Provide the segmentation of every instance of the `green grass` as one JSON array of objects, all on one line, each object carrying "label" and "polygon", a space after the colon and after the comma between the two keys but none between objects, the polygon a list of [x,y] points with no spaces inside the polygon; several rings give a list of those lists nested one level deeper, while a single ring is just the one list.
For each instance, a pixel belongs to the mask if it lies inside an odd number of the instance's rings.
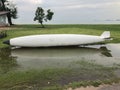
[{"label": "green grass", "polygon": [[[6,68],[3,69],[7,72],[4,72],[0,73],[0,90],[61,90],[70,87],[74,88],[82,86],[90,86],[88,85],[98,86],[101,84],[112,84],[113,82],[117,83],[120,81],[120,77],[119,79],[114,72],[119,69],[119,67],[120,65],[116,65],[112,67],[107,67],[100,65],[83,61],[78,61],[76,62],[71,62],[71,65],[70,63],[69,68],[65,68],[59,69],[61,68],[52,69],[38,70],[18,71],[10,72],[7,68],[11,67],[11,64],[8,63]],[[101,35],[103,31],[107,31],[105,30],[111,31],[111,37],[113,37],[115,39],[109,42],[112,43],[120,43],[120,25],[46,25],[46,28],[40,28],[40,26],[38,25],[17,25],[9,28],[9,30],[7,30],[8,37],[4,38],[5,39],[0,39],[0,48],[9,46],[2,44],[3,41],[11,38],[28,35],[41,34],[84,34],[97,35]],[[0,62],[3,62],[0,64],[1,68],[3,64],[5,67],[6,60],[2,61],[0,57]],[[18,66],[15,63],[14,59],[12,65]],[[0,52],[3,54],[5,53]]]},{"label": "green grass", "polygon": [[82,86],[90,86],[88,85],[98,86],[101,84],[105,83],[106,84],[110,84],[114,82],[119,82],[119,78],[113,72],[119,68],[113,67],[107,67],[100,65],[96,65],[98,64],[91,63],[84,61],[78,61],[76,62],[72,62],[69,68],[65,68],[61,69],[60,68],[52,69],[38,70],[19,71],[12,72],[8,72],[0,75],[0,89],[3,90],[38,90],[63,90],[63,89],[71,87],[74,88]]},{"label": "green grass", "polygon": [[120,25],[46,25],[46,28],[40,28],[40,25],[18,25],[10,27],[8,31],[7,30],[8,37],[4,39],[1,39],[0,42],[0,47],[7,47],[1,43],[4,42],[2,41],[12,38],[22,36],[28,35],[41,34],[85,34],[96,35],[100,35],[104,32],[102,31],[111,31],[111,38],[112,36],[114,40],[111,41],[111,43],[120,43]]}]

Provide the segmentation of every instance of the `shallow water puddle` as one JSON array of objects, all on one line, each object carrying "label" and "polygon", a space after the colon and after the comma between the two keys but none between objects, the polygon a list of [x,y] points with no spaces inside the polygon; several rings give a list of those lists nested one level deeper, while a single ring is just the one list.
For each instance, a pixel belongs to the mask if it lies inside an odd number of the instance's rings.
[{"label": "shallow water puddle", "polygon": [[[82,47],[64,47],[46,48],[26,48],[6,49],[1,49],[0,52],[1,65],[0,66],[3,70],[9,67],[10,70],[14,70],[15,69],[20,70],[37,69],[55,68],[65,68],[69,67],[69,66],[72,62],[84,60],[87,61],[98,63],[98,64],[110,66],[114,64],[120,64],[120,55],[119,57],[120,51],[120,44],[108,44],[104,45],[97,45]],[[10,62],[8,63],[10,64],[6,63],[6,65],[5,66],[5,62]],[[4,65],[2,64],[3,62],[4,64]]]},{"label": "shallow water puddle", "polygon": [[118,57],[119,59],[120,55],[120,44],[108,44],[107,47],[110,51],[111,49],[111,52],[112,56],[117,58]]},{"label": "shallow water puddle", "polygon": [[12,51],[11,55],[17,58],[17,62],[22,66],[20,67],[27,68],[38,68],[42,69],[47,68],[57,68],[55,67],[63,68],[68,67],[71,62],[81,60],[94,60],[95,58],[102,57],[106,57],[102,52],[100,49],[88,48],[72,47],[74,48],[46,48],[48,49],[42,48],[44,49],[40,48],[35,48],[29,49],[31,48],[24,49],[26,48],[12,50]]},{"label": "shallow water puddle", "polygon": [[[96,45],[80,47],[66,47],[38,48],[17,48],[13,49],[9,48],[1,48],[0,51],[0,75],[2,76],[6,75],[9,79],[9,74],[11,75],[19,73],[28,75],[27,76],[27,77],[32,74],[33,76],[35,75],[40,76],[35,81],[38,79],[46,79],[45,80],[46,81],[52,81],[49,83],[55,83],[59,85],[68,85],[71,83],[81,82],[83,84],[88,84],[88,83],[84,81],[108,80],[115,79],[119,80],[120,72],[120,55],[119,57],[120,49],[120,44],[108,44],[104,45]],[[85,88],[80,88],[75,90],[105,90],[98,87],[98,89],[97,89],[93,87],[89,87]],[[43,81],[39,82],[44,84],[45,85],[46,82],[43,82],[44,80]],[[45,75],[45,77],[43,78],[40,77],[43,76]],[[50,80],[49,80],[49,76],[51,77]],[[91,84],[89,85],[93,85],[94,86],[95,85]],[[47,79],[46,77],[47,74]]]}]

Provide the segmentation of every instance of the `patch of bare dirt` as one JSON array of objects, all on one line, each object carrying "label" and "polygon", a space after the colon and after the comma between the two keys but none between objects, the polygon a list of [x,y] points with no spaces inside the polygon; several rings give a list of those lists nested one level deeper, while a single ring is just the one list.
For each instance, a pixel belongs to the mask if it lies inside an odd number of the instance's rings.
[{"label": "patch of bare dirt", "polygon": [[70,88],[67,90],[120,90],[120,84],[115,84],[111,85],[101,85],[98,87],[91,86],[78,88],[74,89]]},{"label": "patch of bare dirt", "polygon": [[5,30],[10,30],[10,27],[0,27],[0,31]]}]

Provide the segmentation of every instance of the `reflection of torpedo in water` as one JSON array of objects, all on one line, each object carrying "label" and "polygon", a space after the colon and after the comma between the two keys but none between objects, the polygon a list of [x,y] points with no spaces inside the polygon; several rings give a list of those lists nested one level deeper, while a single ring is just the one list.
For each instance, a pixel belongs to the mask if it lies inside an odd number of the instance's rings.
[{"label": "reflection of torpedo in water", "polygon": [[70,66],[68,65],[73,65],[74,62],[83,60],[87,61],[91,61],[92,59],[92,61],[96,60],[96,62],[100,63],[106,61],[107,56],[103,55],[105,53],[101,53],[105,50],[106,52],[109,50],[103,49],[94,48],[80,47],[55,47],[57,48],[53,47],[55,48],[24,48],[16,49],[12,49],[11,55],[17,58],[17,64],[18,62],[19,66],[21,66],[20,70],[28,69],[32,69],[36,68],[37,69],[54,68],[65,68]]},{"label": "reflection of torpedo in water", "polygon": [[13,49],[12,52],[12,56],[15,56],[19,58],[21,57],[32,58],[37,58],[41,59],[39,58],[45,58],[43,59],[48,58],[46,59],[51,58],[57,58],[61,59],[70,58],[74,58],[89,57],[87,58],[92,57],[97,57],[102,55],[107,56],[111,56],[111,55],[107,49],[108,48],[103,47],[101,50],[101,48],[99,49],[91,48],[83,47],[85,48],[81,47],[60,47],[58,48],[29,48]]},{"label": "reflection of torpedo in water", "polygon": [[101,53],[106,56],[108,57],[112,57],[111,53],[108,53],[111,51],[109,50],[105,47],[100,47]]}]

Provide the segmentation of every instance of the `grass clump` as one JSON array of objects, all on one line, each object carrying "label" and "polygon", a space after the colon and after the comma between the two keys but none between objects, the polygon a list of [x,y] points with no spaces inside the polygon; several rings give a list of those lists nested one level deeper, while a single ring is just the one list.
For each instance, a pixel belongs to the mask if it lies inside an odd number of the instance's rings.
[{"label": "grass clump", "polygon": [[6,88],[4,89],[9,88],[27,88],[29,87],[34,88],[35,86],[37,87],[41,87],[54,85],[56,84],[56,80],[58,80],[59,79],[61,75],[63,75],[69,71],[65,69],[47,69],[42,71],[36,70],[23,71],[9,72],[3,75],[0,75],[0,88],[2,89]]},{"label": "grass clump", "polygon": [[0,39],[3,38],[7,37],[7,35],[6,31],[0,31]]}]

